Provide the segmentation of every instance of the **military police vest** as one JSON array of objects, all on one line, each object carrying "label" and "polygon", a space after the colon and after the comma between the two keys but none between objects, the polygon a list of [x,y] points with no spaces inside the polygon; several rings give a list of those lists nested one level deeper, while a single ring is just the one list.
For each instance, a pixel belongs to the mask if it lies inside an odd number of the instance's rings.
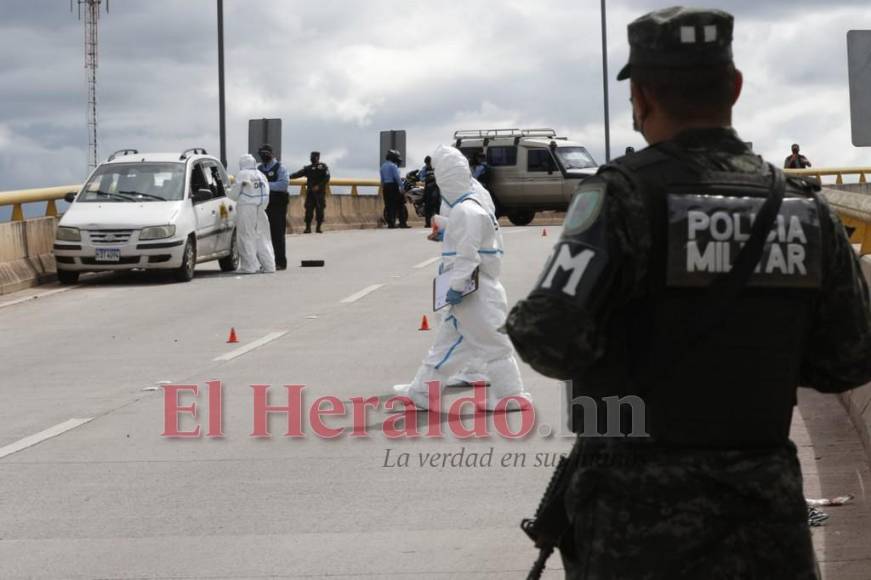
[{"label": "military police vest", "polygon": [[[684,447],[725,448],[772,447],[787,442],[804,344],[823,271],[821,220],[830,219],[816,197],[818,189],[804,181],[788,179],[784,198],[755,270],[716,328],[707,329],[703,338],[689,345],[681,339],[692,332],[694,319],[722,305],[712,304],[708,287],[718,276],[726,276],[747,239],[756,216],[772,188],[772,176],[768,173],[753,174],[709,171],[683,156],[677,147],[665,144],[639,152],[603,169],[624,174],[644,198],[652,239],[647,290],[643,297],[613,315],[607,331],[607,353],[591,382],[600,381],[607,391],[638,395],[645,401],[647,432],[660,444]],[[585,380],[576,396],[588,390],[590,381]]]}]

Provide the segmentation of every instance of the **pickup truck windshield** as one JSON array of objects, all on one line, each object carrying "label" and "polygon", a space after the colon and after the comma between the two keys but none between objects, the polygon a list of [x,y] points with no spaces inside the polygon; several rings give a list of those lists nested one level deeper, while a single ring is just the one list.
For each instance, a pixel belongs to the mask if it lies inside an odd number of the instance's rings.
[{"label": "pickup truck windshield", "polygon": [[558,147],[555,151],[566,171],[570,171],[574,169],[584,169],[597,167],[596,163],[592,157],[584,147]]},{"label": "pickup truck windshield", "polygon": [[82,194],[77,198],[77,202],[114,202],[177,201],[183,199],[184,189],[184,163],[111,163],[100,166],[85,186]]}]

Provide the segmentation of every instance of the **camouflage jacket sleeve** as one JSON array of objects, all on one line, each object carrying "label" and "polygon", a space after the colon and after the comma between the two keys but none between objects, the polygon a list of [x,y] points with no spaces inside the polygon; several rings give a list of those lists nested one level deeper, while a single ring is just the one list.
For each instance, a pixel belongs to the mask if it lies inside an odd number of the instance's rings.
[{"label": "camouflage jacket sleeve", "polygon": [[826,260],[820,298],[815,311],[809,340],[802,365],[801,384],[823,392],[841,392],[871,382],[871,314],[868,289],[859,261],[849,242],[847,235],[839,219],[822,200],[823,208],[821,219],[823,227],[829,230],[827,238],[832,240]]},{"label": "camouflage jacket sleeve", "polygon": [[582,183],[573,198],[566,216],[562,234],[529,296],[510,311],[506,326],[508,333],[520,356],[541,374],[560,379],[582,376],[587,369],[602,356],[606,348],[605,330],[614,308],[624,304],[643,286],[650,249],[649,221],[640,195],[620,173],[606,170]]}]

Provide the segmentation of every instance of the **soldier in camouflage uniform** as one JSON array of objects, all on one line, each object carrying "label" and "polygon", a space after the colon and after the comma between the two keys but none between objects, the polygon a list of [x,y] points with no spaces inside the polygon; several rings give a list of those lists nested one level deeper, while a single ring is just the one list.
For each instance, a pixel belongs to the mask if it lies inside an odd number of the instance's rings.
[{"label": "soldier in camouflage uniform", "polygon": [[733,18],[723,11],[673,8],[647,14],[629,25],[630,60],[617,78],[630,79],[634,123],[651,147],[614,161],[578,187],[567,215],[562,235],[532,293],[511,311],[506,327],[520,356],[545,376],[571,380],[573,402],[587,396],[598,403],[590,417],[573,405],[573,428],[579,435],[564,503],[570,525],[559,546],[569,579],[727,579],[816,578],[797,450],[788,435],[798,385],[836,394],[871,381],[871,317],[867,287],[843,227],[812,182],[789,177],[751,152],[731,127],[731,110],[740,93],[743,78],[733,65],[731,49]]}]

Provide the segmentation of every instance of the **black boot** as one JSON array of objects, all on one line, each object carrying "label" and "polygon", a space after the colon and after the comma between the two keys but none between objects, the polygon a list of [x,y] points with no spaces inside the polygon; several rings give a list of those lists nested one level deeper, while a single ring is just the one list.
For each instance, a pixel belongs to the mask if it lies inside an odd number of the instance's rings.
[{"label": "black boot", "polygon": [[318,223],[316,227],[316,233],[323,233],[321,225],[323,224],[319,223]]},{"label": "black boot", "polygon": [[311,232],[311,225],[310,223],[306,223],[306,227],[303,233],[306,234],[310,234]]}]

